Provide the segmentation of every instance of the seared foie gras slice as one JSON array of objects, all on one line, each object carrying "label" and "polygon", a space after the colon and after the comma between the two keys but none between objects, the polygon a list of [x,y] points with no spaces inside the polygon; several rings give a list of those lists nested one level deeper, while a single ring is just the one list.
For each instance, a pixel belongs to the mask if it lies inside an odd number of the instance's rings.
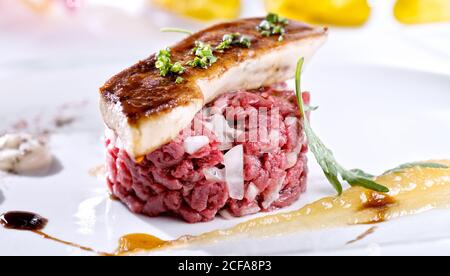
[{"label": "seared foie gras slice", "polygon": [[278,36],[263,37],[256,28],[264,18],[251,18],[216,25],[192,35],[171,47],[172,61],[178,61],[185,64],[194,58],[192,50],[197,40],[217,47],[225,34],[239,33],[250,38],[252,42],[250,49],[234,46],[222,52],[215,52],[218,61],[207,69],[186,67],[187,71],[182,76],[185,81],[176,84],[174,76],[162,77],[155,67],[156,54],[123,71],[109,80],[100,90],[101,96],[100,105],[105,124],[118,135],[123,146],[131,156],[138,157],[151,152],[176,137],[192,120],[197,112],[206,104],[222,94],[242,89],[247,90],[282,82],[294,77],[297,59],[304,57],[307,62],[326,39],[327,28],[312,27],[292,20],[287,24],[283,42],[278,41]]}]

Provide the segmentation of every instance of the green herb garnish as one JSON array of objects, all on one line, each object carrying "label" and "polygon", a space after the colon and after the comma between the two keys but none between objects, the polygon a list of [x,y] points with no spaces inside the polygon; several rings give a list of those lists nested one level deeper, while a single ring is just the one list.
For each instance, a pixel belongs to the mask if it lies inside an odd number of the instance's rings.
[{"label": "green herb garnish", "polygon": [[180,84],[184,81],[184,78],[183,78],[179,76],[179,77],[176,78],[175,83]]},{"label": "green herb garnish", "polygon": [[377,176],[375,176],[364,171],[360,169],[354,169],[350,170],[350,171],[357,175],[367,178],[372,179],[373,179]]},{"label": "green herb garnish", "polygon": [[430,162],[415,162],[411,163],[407,163],[399,166],[393,169],[387,171],[382,174],[384,175],[392,173],[401,173],[405,170],[411,168],[419,167],[424,168],[431,168],[446,169],[450,168],[447,166],[442,164]]},{"label": "green herb garnish", "polygon": [[155,64],[155,67],[160,70],[160,75],[162,76],[166,76],[170,71],[172,67],[171,59],[170,48],[166,48],[165,50],[160,50],[157,55],[157,60]]},{"label": "green herb garnish", "polygon": [[286,32],[285,28],[289,23],[288,19],[282,17],[277,14],[273,13],[269,13],[266,17],[259,25],[257,29],[261,34],[262,35],[268,37],[274,35],[279,35],[279,41],[283,41],[285,32]]},{"label": "green herb garnish", "polygon": [[[180,75],[184,73],[185,71],[185,66],[184,68],[180,62],[178,62],[172,63],[171,58],[171,48],[167,48],[159,51],[157,55],[157,59],[155,63],[155,67],[160,70],[160,75],[164,77],[165,77],[172,74],[173,75]],[[180,77],[178,77],[176,83],[181,83],[182,82],[182,78],[178,79]]]},{"label": "green herb garnish", "polygon": [[313,131],[306,116],[305,108],[302,97],[301,86],[301,74],[304,58],[301,58],[298,63],[296,73],[296,93],[299,107],[304,123],[304,131],[310,148],[316,159],[329,181],[341,196],[343,189],[339,176],[349,184],[352,186],[360,186],[372,190],[385,193],[389,192],[388,188],[379,184],[374,181],[372,176],[359,169],[351,170],[347,170],[338,163],[333,155],[332,151],[328,149]]},{"label": "green herb garnish", "polygon": [[222,52],[226,49],[230,48],[233,46],[237,45],[242,47],[249,48],[251,47],[251,41],[249,37],[243,36],[239,33],[235,33],[233,34],[228,34],[224,35],[222,41],[215,49],[216,51],[220,51]]},{"label": "green herb garnish", "polygon": [[189,30],[178,28],[174,28],[168,27],[166,28],[161,28],[160,31],[163,32],[169,32],[180,33],[190,35],[194,34],[193,33],[193,32]]},{"label": "green herb garnish", "polygon": [[199,67],[205,69],[212,65],[213,64],[217,61],[217,57],[214,56],[213,49],[209,44],[206,44],[200,41],[196,41],[195,43],[195,47],[193,48],[192,52],[195,56],[194,60],[190,61],[186,64],[192,67]]},{"label": "green herb garnish", "polygon": [[180,62],[175,62],[172,66],[170,72],[177,74],[183,74],[185,70],[185,69],[181,64]]}]

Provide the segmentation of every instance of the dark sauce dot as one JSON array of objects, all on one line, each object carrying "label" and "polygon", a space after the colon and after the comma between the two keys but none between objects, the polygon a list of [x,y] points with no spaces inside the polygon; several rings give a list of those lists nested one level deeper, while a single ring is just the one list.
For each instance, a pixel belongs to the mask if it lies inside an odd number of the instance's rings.
[{"label": "dark sauce dot", "polygon": [[375,214],[371,221],[362,224],[371,224],[378,223],[386,221],[386,215],[389,209],[397,203],[396,199],[386,194],[371,191],[366,193],[366,201],[362,203],[360,211],[368,210],[372,210]]},{"label": "dark sauce dot", "polygon": [[0,216],[0,224],[4,227],[8,229],[30,231],[46,239],[65,245],[77,248],[85,251],[107,256],[112,255],[106,253],[98,252],[89,247],[84,246],[71,242],[65,241],[55,237],[49,235],[41,231],[48,224],[48,219],[45,218],[37,214],[29,212],[24,212],[14,211],[5,213]]},{"label": "dark sauce dot", "polygon": [[42,230],[47,225],[48,221],[47,219],[37,214],[29,212],[24,212],[14,211],[5,213],[0,216],[0,224],[4,227],[9,229],[22,230],[34,231],[38,230]]},{"label": "dark sauce dot", "polygon": [[362,208],[363,209],[371,209],[369,208],[378,209],[384,208],[395,204],[396,200],[392,197],[386,194],[379,193],[371,191],[372,192],[367,192],[366,195],[367,201],[363,203]]},{"label": "dark sauce dot", "polygon": [[109,195],[110,200],[115,201],[119,201],[120,199],[116,196],[112,194]]}]

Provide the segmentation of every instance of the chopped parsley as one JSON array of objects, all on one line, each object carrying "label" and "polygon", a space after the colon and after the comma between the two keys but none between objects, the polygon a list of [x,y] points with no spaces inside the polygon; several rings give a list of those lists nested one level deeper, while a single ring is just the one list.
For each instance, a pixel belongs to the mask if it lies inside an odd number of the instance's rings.
[{"label": "chopped parsley", "polygon": [[288,19],[282,17],[277,14],[273,13],[269,13],[266,17],[259,25],[257,29],[261,34],[262,35],[268,37],[274,35],[279,35],[278,41],[283,41],[284,37],[284,35],[286,32],[285,28],[289,23]]},{"label": "chopped parsley", "polygon": [[250,48],[251,46],[251,41],[249,37],[243,36],[239,33],[235,33],[231,34],[228,34],[224,35],[222,41],[215,49],[216,51],[223,52],[224,50],[236,45],[241,47]]},{"label": "chopped parsley", "polygon": [[179,84],[183,82],[184,80],[184,78],[183,78],[179,76],[178,76],[175,81],[175,83]]},{"label": "chopped parsley", "polygon": [[[183,65],[179,62],[172,63],[171,56],[171,48],[167,48],[159,51],[157,55],[157,59],[155,63],[155,67],[160,70],[160,76],[165,77],[169,75],[180,75],[184,73],[186,69]],[[183,78],[179,77],[177,77],[176,82],[180,84],[183,80]]]},{"label": "chopped parsley", "polygon": [[195,43],[195,47],[193,48],[192,52],[195,56],[195,58],[186,64],[192,67],[199,67],[205,69],[209,67],[216,62],[217,62],[217,58],[218,57],[214,56],[213,49],[209,44],[206,44],[200,41],[196,41]]}]

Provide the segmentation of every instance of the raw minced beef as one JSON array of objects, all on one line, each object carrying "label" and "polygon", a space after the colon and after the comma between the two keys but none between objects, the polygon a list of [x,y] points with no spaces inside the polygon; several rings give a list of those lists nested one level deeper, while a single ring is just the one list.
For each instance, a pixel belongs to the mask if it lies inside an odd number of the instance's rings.
[{"label": "raw minced beef", "polygon": [[[295,202],[306,188],[307,166],[307,144],[303,135],[302,126],[294,92],[289,90],[283,83],[257,90],[228,93],[219,97],[198,113],[191,124],[169,143],[136,161],[127,154],[114,134],[106,136],[108,184],[112,193],[128,206],[133,212],[150,216],[158,216],[166,214],[178,216],[191,223],[209,221],[219,213],[225,217],[238,217],[257,213],[261,211],[269,211],[288,206]],[[243,146],[243,161],[244,199],[230,198],[229,187],[224,176],[224,154],[239,144]],[[303,93],[305,103],[309,104],[309,93]],[[197,141],[206,141],[203,145]]]}]

